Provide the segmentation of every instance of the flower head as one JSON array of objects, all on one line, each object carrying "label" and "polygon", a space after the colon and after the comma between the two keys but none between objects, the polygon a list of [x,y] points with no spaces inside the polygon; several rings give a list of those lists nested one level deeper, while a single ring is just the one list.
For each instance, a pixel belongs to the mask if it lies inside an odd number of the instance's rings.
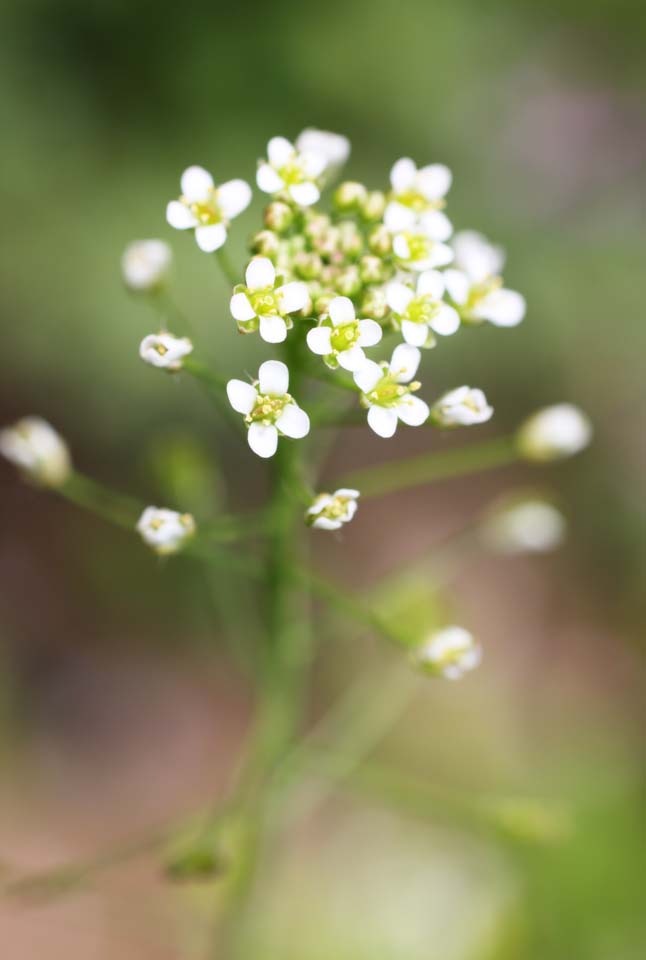
[{"label": "flower head", "polygon": [[454,268],[446,271],[445,280],[448,293],[458,308],[461,315],[467,322],[476,323],[487,321],[497,326],[506,327],[514,326],[521,322],[526,312],[525,299],[520,293],[504,288],[501,272],[505,259],[502,249],[489,243],[482,235],[474,231],[464,231],[455,235],[452,242],[455,255]]},{"label": "flower head", "polygon": [[393,235],[392,249],[396,259],[402,266],[415,271],[426,271],[436,267],[445,266],[453,260],[454,254],[452,248],[446,244],[452,233],[452,224],[441,210],[429,210],[420,214],[410,208],[398,203],[389,203],[384,213],[384,226]]},{"label": "flower head", "polygon": [[393,315],[393,321],[401,331],[406,342],[416,347],[432,347],[435,343],[434,332],[444,336],[450,335],[456,332],[461,324],[459,314],[450,306],[442,301],[444,290],[444,282],[442,274],[437,271],[425,271],[419,275],[415,290],[400,281],[393,281],[386,286],[386,298]]},{"label": "flower head", "polygon": [[337,530],[344,524],[350,522],[354,516],[358,507],[357,501],[360,495],[358,490],[346,488],[341,488],[332,493],[322,493],[317,495],[306,512],[306,522],[313,527],[324,530]]},{"label": "flower head", "polygon": [[517,434],[517,446],[522,456],[529,460],[538,461],[548,461],[568,457],[582,451],[589,443],[592,436],[592,426],[587,416],[577,407],[571,404],[564,403],[541,409],[528,418],[521,426]]},{"label": "flower head", "polygon": [[561,512],[551,503],[533,496],[521,498],[507,499],[489,510],[480,525],[480,535],[486,546],[497,552],[506,554],[531,553],[545,553],[557,548],[564,540],[566,532],[566,522]]},{"label": "flower head", "polygon": [[229,222],[245,210],[249,204],[252,196],[250,187],[245,181],[238,179],[230,180],[216,187],[210,173],[200,166],[191,166],[184,171],[181,178],[182,197],[167,204],[166,216],[168,223],[177,230],[194,229],[196,242],[202,251],[213,252],[220,248],[226,241]]},{"label": "flower head", "polygon": [[193,351],[193,345],[189,338],[178,338],[169,333],[164,332],[157,334],[152,334],[145,337],[141,342],[139,350],[140,356],[145,362],[159,368],[165,369],[171,372],[176,372],[181,369],[183,358]]},{"label": "flower head", "polygon": [[417,213],[440,208],[444,206],[444,198],[452,183],[452,173],[444,164],[432,164],[418,169],[411,158],[401,158],[393,166],[390,173],[391,189],[391,202],[401,205]]},{"label": "flower head", "polygon": [[162,286],[166,278],[172,262],[172,251],[168,244],[158,238],[133,242],[127,246],[122,256],[121,265],[123,278],[126,285],[130,290],[139,292],[156,291]]},{"label": "flower head", "polygon": [[301,155],[314,153],[324,157],[327,165],[325,171],[326,178],[331,176],[338,172],[348,160],[351,150],[350,140],[344,135],[314,128],[306,128],[298,136],[295,142],[296,151]]},{"label": "flower head", "polygon": [[313,353],[323,356],[327,365],[332,368],[340,367],[353,372],[358,370],[367,363],[363,348],[375,345],[382,339],[382,327],[373,319],[356,319],[354,305],[348,297],[338,295],[329,302],[328,315],[323,318],[318,326],[310,330],[307,335],[307,344]]},{"label": "flower head", "polygon": [[279,361],[269,360],[260,365],[258,380],[252,384],[236,379],[230,380],[227,385],[227,394],[230,404],[236,412],[243,414],[248,428],[248,444],[259,457],[270,458],[276,451],[279,436],[286,436],[296,440],[308,435],[310,427],[309,418],[288,393],[289,373],[287,366]]},{"label": "flower head", "polygon": [[421,387],[419,383],[413,380],[421,359],[420,351],[415,347],[405,344],[400,344],[394,350],[390,363],[385,362],[377,363],[368,359],[360,370],[354,373],[354,379],[361,392],[361,404],[368,409],[368,423],[372,430],[385,439],[394,435],[399,420],[410,426],[422,425],[428,418],[430,413],[428,404],[412,394]]},{"label": "flower head", "polygon": [[309,149],[300,151],[284,137],[277,136],[270,140],[267,147],[268,161],[262,161],[259,165],[256,178],[259,189],[272,195],[285,194],[298,206],[309,206],[317,202],[320,196],[319,181],[328,164],[326,154]]},{"label": "flower head", "polygon": [[482,655],[481,649],[470,632],[459,626],[447,626],[431,635],[422,646],[414,651],[414,660],[421,669],[433,675],[440,675],[447,679],[453,680],[461,678],[466,672],[475,669],[481,661]]},{"label": "flower head", "polygon": [[483,390],[462,386],[451,391],[442,396],[432,407],[431,416],[434,422],[439,426],[446,428],[475,425],[488,421],[493,414],[493,408],[488,404]]},{"label": "flower head", "polygon": [[286,340],[288,326],[293,325],[289,314],[302,310],[309,303],[309,293],[305,283],[296,281],[276,286],[276,270],[271,260],[265,257],[256,257],[248,264],[245,275],[246,285],[236,285],[230,304],[230,310],[241,332],[248,333],[259,329],[260,335],[266,342],[277,343]]},{"label": "flower head", "polygon": [[144,510],[137,523],[136,528],[147,545],[160,555],[168,555],[179,551],[190,537],[195,533],[196,527],[193,517],[189,514],[183,514],[169,509],[150,506]]},{"label": "flower head", "polygon": [[41,485],[55,487],[62,485],[69,477],[72,467],[68,448],[65,442],[49,423],[39,417],[31,416],[22,419],[15,424],[0,431],[0,453],[22,471],[28,478]]}]

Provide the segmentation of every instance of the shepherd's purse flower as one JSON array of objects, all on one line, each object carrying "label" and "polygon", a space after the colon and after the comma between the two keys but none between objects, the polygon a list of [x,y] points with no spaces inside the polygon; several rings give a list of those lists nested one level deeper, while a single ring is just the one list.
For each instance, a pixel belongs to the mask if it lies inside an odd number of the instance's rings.
[{"label": "shepherd's purse flower", "polygon": [[332,493],[321,493],[316,496],[311,505],[307,510],[305,518],[308,524],[316,528],[329,531],[338,530],[342,525],[351,521],[355,514],[358,507],[357,501],[360,495],[358,490],[347,488],[341,488]]},{"label": "shepherd's purse flower", "polygon": [[195,533],[196,527],[193,517],[186,513],[182,514],[173,510],[149,506],[144,510],[137,523],[136,528],[145,543],[159,555],[168,555],[179,551],[190,537]]},{"label": "shepherd's purse flower", "polygon": [[433,675],[439,675],[447,679],[454,680],[461,678],[466,672],[474,669],[479,665],[482,655],[481,647],[477,644],[472,634],[462,627],[452,625],[435,632],[413,653],[414,660],[421,669]]},{"label": "shepherd's purse flower", "polygon": [[395,326],[401,329],[404,340],[411,345],[419,347],[432,347],[435,343],[434,332],[444,336],[451,335],[457,331],[460,325],[460,317],[452,307],[442,301],[445,287],[442,274],[437,271],[425,271],[419,275],[415,290],[400,281],[393,281],[386,286],[386,298]]},{"label": "shepherd's purse flower", "polygon": [[230,301],[230,310],[241,332],[248,333],[258,330],[263,340],[270,343],[279,343],[286,339],[288,326],[292,327],[292,321],[289,315],[305,308],[309,302],[308,286],[303,282],[296,281],[276,286],[276,272],[272,261],[265,257],[258,257],[251,260],[247,267],[245,275],[246,285],[236,285]]},{"label": "shepherd's purse flower", "polygon": [[443,395],[433,406],[431,412],[431,418],[438,425],[445,428],[476,425],[488,421],[493,414],[493,408],[488,404],[483,390],[462,386]]},{"label": "shepherd's purse flower", "polygon": [[323,356],[326,364],[333,369],[339,366],[351,372],[361,369],[366,363],[366,357],[363,348],[376,345],[382,339],[382,327],[373,319],[356,319],[354,305],[348,297],[338,295],[330,301],[327,314],[316,327],[310,330],[307,335],[307,344],[313,353]]},{"label": "shepherd's purse flower", "polygon": [[361,391],[361,404],[368,409],[368,423],[372,430],[381,437],[388,438],[394,435],[399,420],[410,426],[417,426],[422,424],[428,419],[430,411],[428,405],[413,394],[421,385],[417,382],[412,382],[421,359],[420,351],[415,347],[405,344],[401,344],[395,348],[389,365],[385,360],[380,363],[368,360],[360,370],[354,373],[354,381]]},{"label": "shepherd's purse flower", "polygon": [[167,332],[152,334],[145,337],[141,342],[139,350],[140,356],[146,363],[172,372],[176,372],[181,369],[184,357],[190,354],[193,350],[193,343],[187,337],[179,338]]},{"label": "shepherd's purse flower", "polygon": [[166,216],[168,223],[177,230],[194,229],[196,242],[203,252],[214,252],[226,242],[229,222],[245,210],[251,199],[251,189],[247,183],[240,179],[230,180],[216,187],[210,173],[200,166],[191,166],[184,171],[181,178],[182,197],[167,204]]},{"label": "shepherd's purse flower", "polygon": [[320,196],[319,181],[329,162],[324,154],[310,149],[299,152],[290,141],[280,135],[270,140],[267,147],[268,161],[262,161],[259,165],[256,178],[259,189],[272,195],[285,194],[298,206],[309,206],[318,202]]},{"label": "shepherd's purse flower", "polygon": [[20,420],[12,426],[0,430],[0,453],[33,481],[44,486],[58,487],[68,479],[72,469],[69,451],[65,442],[49,423],[40,417],[30,416]]},{"label": "shepherd's purse flower", "polygon": [[482,235],[474,231],[463,231],[454,236],[452,243],[455,254],[454,266],[445,272],[445,282],[448,293],[466,322],[479,323],[486,321],[500,327],[512,327],[521,322],[526,312],[525,298],[518,292],[504,288],[500,272],[504,264],[505,256],[501,248],[494,246]]},{"label": "shepherd's purse flower", "polygon": [[287,366],[280,361],[269,360],[260,365],[258,380],[252,384],[234,378],[227,383],[227,394],[230,404],[236,412],[243,414],[248,428],[248,442],[251,449],[262,458],[272,457],[277,449],[278,439],[281,435],[298,440],[308,434],[310,427],[309,418],[288,393],[289,373]]}]

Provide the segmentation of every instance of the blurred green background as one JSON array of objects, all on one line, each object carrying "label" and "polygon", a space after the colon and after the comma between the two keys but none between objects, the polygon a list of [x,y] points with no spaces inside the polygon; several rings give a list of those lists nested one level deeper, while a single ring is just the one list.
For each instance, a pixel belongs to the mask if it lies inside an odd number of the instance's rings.
[{"label": "blurred green background", "polygon": [[[636,0],[338,2],[242,4],[1,0],[0,108],[4,129],[0,282],[4,361],[0,389],[1,423],[27,413],[42,413],[69,439],[78,467],[151,502],[176,504],[202,515],[261,499],[263,472],[190,381],[173,382],[141,364],[136,349],[156,318],[121,288],[120,252],[131,239],[160,235],[174,246],[176,298],[191,317],[199,350],[229,376],[256,368],[258,339],[237,337],[214,260],[165,226],[164,211],[187,164],[202,163],[220,179],[252,177],[268,138],[312,125],[345,133],[354,144],[347,175],[381,188],[398,156],[448,163],[455,175],[448,209],[456,228],[477,227],[508,250],[507,283],[528,298],[527,320],[516,330],[468,329],[429,355],[423,377],[432,397],[461,382],[481,386],[496,409],[495,429],[503,432],[536,407],[563,400],[579,404],[594,421],[595,443],[582,457],[547,471],[518,470],[371,502],[342,543],[313,540],[318,560],[362,584],[452,532],[494,495],[514,482],[547,484],[559,497],[572,526],[569,544],[559,557],[517,562],[476,558],[454,584],[454,602],[485,643],[484,670],[458,687],[429,689],[428,699],[386,745],[395,761],[470,793],[542,796],[567,810],[571,826],[556,843],[476,838],[460,825],[425,827],[348,807],[330,812],[321,835],[292,843],[275,888],[299,908],[258,923],[264,957],[326,958],[634,960],[646,949],[643,891],[644,835],[643,640],[646,528],[644,253],[646,238],[646,7]],[[159,566],[133,539],[24,486],[5,464],[1,467],[0,698],[3,766],[0,835],[8,857],[29,866],[66,858],[204,798],[223,778],[248,713],[248,691],[221,641],[248,600],[188,561]],[[95,958],[202,956],[192,920],[208,895],[170,892],[147,875],[128,877],[93,899],[46,913],[5,910],[12,960],[75,955],[80,943]],[[378,653],[335,630],[320,670],[321,697]],[[396,455],[374,437],[341,441],[329,468]],[[246,240],[258,226],[260,197],[232,228],[231,253],[242,265]],[[426,440],[405,435],[398,450],[422,451]],[[147,907],[135,915],[125,891],[136,891]],[[347,898],[335,890],[336,876],[347,871]],[[310,911],[319,937],[298,924]],[[360,852],[349,866],[342,857],[354,842]]]}]

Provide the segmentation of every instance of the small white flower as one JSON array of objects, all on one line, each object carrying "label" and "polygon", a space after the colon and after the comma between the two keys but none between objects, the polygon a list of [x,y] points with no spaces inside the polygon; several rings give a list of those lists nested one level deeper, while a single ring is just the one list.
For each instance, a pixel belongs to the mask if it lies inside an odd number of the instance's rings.
[{"label": "small white flower", "polygon": [[337,530],[344,524],[350,522],[356,513],[358,506],[357,501],[360,495],[358,490],[346,488],[341,488],[332,493],[322,493],[316,496],[311,505],[306,512],[306,522],[313,527],[324,530]]},{"label": "small white flower", "polygon": [[440,675],[447,679],[453,680],[461,678],[465,673],[474,669],[480,664],[482,656],[481,648],[470,632],[460,626],[447,626],[431,635],[425,643],[413,652],[414,660],[423,670],[434,675]]},{"label": "small white flower", "polygon": [[446,428],[475,425],[488,421],[493,414],[493,409],[488,403],[482,390],[466,386],[462,386],[451,391],[442,396],[433,406],[431,413],[433,421],[438,425]]},{"label": "small white flower", "polygon": [[172,262],[172,251],[168,244],[158,239],[135,241],[127,246],[123,254],[121,262],[122,274],[126,286],[133,291],[155,291],[162,285],[166,278]]},{"label": "small white flower", "polygon": [[338,296],[329,301],[328,314],[317,327],[310,330],[307,335],[307,344],[312,352],[323,357],[327,365],[333,369],[339,366],[351,372],[359,370],[367,362],[363,347],[375,346],[382,339],[382,327],[372,319],[356,319],[354,305],[348,297]]},{"label": "small white flower", "polygon": [[393,234],[392,248],[395,256],[402,266],[415,271],[426,271],[436,267],[445,266],[453,260],[454,252],[446,242],[452,235],[452,224],[441,210],[429,210],[420,214],[408,207],[390,202],[386,208],[384,216],[384,224],[387,230]]},{"label": "small white flower", "polygon": [[274,195],[285,193],[299,206],[309,206],[319,201],[320,193],[318,183],[327,166],[326,154],[309,149],[300,152],[286,138],[278,136],[271,139],[268,144],[268,161],[260,162],[257,172],[257,185],[261,191]]},{"label": "small white flower", "polygon": [[560,511],[552,504],[547,501],[534,498],[516,499],[498,504],[491,509],[480,524],[480,535],[485,544],[494,551],[507,554],[548,552],[560,546],[565,538],[566,530],[566,521]]},{"label": "small white flower", "polygon": [[140,356],[145,362],[159,368],[175,372],[181,369],[183,358],[193,351],[193,345],[189,338],[178,338],[171,334],[162,332],[158,334],[152,334],[145,337],[141,342],[139,350]]},{"label": "small white flower", "polygon": [[22,419],[15,424],[0,431],[0,453],[22,471],[25,475],[38,484],[54,487],[62,485],[68,478],[72,469],[69,451],[65,442],[49,423],[40,417],[31,416]]},{"label": "small white flower", "polygon": [[386,286],[386,299],[396,326],[401,329],[405,342],[418,347],[432,347],[435,343],[433,332],[446,336],[451,335],[457,331],[460,325],[460,318],[458,313],[441,299],[445,288],[442,274],[437,271],[424,271],[418,278],[415,291],[402,282],[394,281]]},{"label": "small white flower", "polygon": [[145,543],[160,555],[168,555],[176,552],[182,548],[190,537],[195,533],[196,527],[193,517],[189,514],[184,514],[168,509],[149,506],[143,512],[137,523],[136,528]]},{"label": "small white flower", "polygon": [[408,208],[418,213],[444,206],[444,198],[452,183],[452,174],[448,167],[442,164],[432,164],[418,169],[411,158],[401,158],[393,166],[390,173],[390,178],[392,190],[392,201]]},{"label": "small white flower", "polygon": [[541,409],[527,419],[517,432],[517,445],[521,454],[529,460],[540,461],[548,461],[568,457],[582,451],[589,443],[592,436],[592,426],[587,416],[574,405],[564,403]]},{"label": "small white flower", "polygon": [[251,449],[261,458],[269,458],[276,452],[279,435],[297,439],[303,438],[309,433],[310,423],[307,413],[301,409],[288,393],[289,373],[287,366],[280,361],[268,360],[260,366],[258,380],[252,384],[236,379],[230,380],[227,385],[227,393],[230,404],[236,412],[243,414],[248,428],[248,442]]},{"label": "small white flower", "polygon": [[351,145],[349,139],[343,135],[314,128],[306,128],[300,133],[295,142],[295,147],[298,153],[303,154],[315,153],[325,157],[327,166],[324,172],[327,179],[335,174],[344,166],[348,159],[351,151]]},{"label": "small white flower", "polygon": [[237,322],[239,330],[244,333],[249,333],[259,329],[262,339],[270,343],[279,343],[286,339],[288,326],[292,327],[292,322],[288,315],[302,310],[310,300],[307,285],[302,282],[290,282],[276,287],[276,270],[271,260],[265,257],[256,257],[248,264],[245,275],[246,285],[236,285],[230,304],[231,314]]},{"label": "small white flower", "polygon": [[410,426],[417,426],[422,424],[428,419],[430,411],[428,405],[413,394],[421,385],[417,382],[412,382],[422,357],[419,349],[408,344],[400,344],[395,348],[389,365],[386,361],[379,363],[368,360],[360,370],[354,373],[355,382],[362,392],[361,397],[361,404],[368,409],[368,423],[372,430],[381,437],[388,438],[394,435],[399,420]]},{"label": "small white flower", "polygon": [[166,212],[167,222],[177,230],[194,229],[196,242],[203,252],[214,252],[226,242],[229,222],[245,210],[251,201],[251,189],[247,183],[240,179],[230,180],[216,187],[210,173],[200,166],[191,166],[184,171],[181,178],[182,195],[178,200],[169,202]]},{"label": "small white flower", "polygon": [[486,321],[501,327],[512,327],[520,323],[525,316],[526,302],[520,293],[504,288],[500,273],[504,265],[505,257],[502,249],[493,245],[482,235],[474,231],[464,231],[455,235],[452,242],[455,255],[454,268],[445,271],[445,282],[448,293],[459,309],[461,315],[467,322],[478,323]]}]

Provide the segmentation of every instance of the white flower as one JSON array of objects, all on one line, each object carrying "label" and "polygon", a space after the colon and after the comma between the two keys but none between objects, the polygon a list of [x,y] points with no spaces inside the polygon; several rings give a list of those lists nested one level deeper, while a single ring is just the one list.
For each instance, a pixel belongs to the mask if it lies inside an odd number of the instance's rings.
[{"label": "white flower", "polygon": [[460,318],[457,312],[441,299],[444,293],[444,279],[438,271],[424,271],[418,278],[415,292],[403,282],[393,281],[386,286],[386,299],[396,326],[401,329],[405,342],[420,347],[432,347],[435,342],[433,332],[446,336],[455,333],[460,325]]},{"label": "white flower", "polygon": [[501,553],[512,554],[528,552],[537,553],[549,552],[559,546],[564,540],[566,531],[566,521],[560,511],[552,504],[544,500],[532,498],[504,502],[491,509],[480,525],[480,534],[487,547]]},{"label": "white flower", "polygon": [[466,672],[475,669],[481,661],[482,655],[481,649],[470,632],[460,626],[447,626],[431,635],[423,645],[413,652],[415,661],[423,670],[435,675],[440,675],[447,679],[453,680],[461,678]]},{"label": "white flower", "polygon": [[529,460],[548,461],[567,457],[582,451],[589,443],[592,436],[592,426],[587,416],[574,405],[564,403],[541,409],[527,419],[517,432],[517,445],[521,454]]},{"label": "white flower", "polygon": [[363,348],[376,345],[382,339],[382,327],[372,319],[356,319],[354,305],[348,297],[338,296],[329,301],[328,316],[321,320],[320,324],[307,333],[307,344],[312,352],[324,357],[326,364],[332,368],[341,367],[352,372],[359,370],[367,362]]},{"label": "white flower", "polygon": [[377,363],[368,359],[360,370],[354,373],[355,382],[362,392],[361,397],[361,404],[368,409],[368,423],[372,430],[384,439],[394,435],[399,420],[410,426],[417,426],[422,424],[428,419],[430,411],[426,403],[412,394],[421,387],[418,382],[411,382],[418,368],[421,358],[420,351],[415,347],[405,344],[400,344],[394,350],[390,363],[385,362]]},{"label": "white flower", "polygon": [[341,488],[332,493],[322,493],[316,496],[311,505],[306,512],[306,522],[313,527],[324,530],[337,530],[345,523],[350,522],[354,516],[358,506],[357,501],[360,495],[358,490],[346,488]]},{"label": "white flower", "polygon": [[504,288],[500,273],[504,265],[505,257],[502,249],[491,244],[485,237],[474,231],[464,231],[455,235],[452,242],[455,255],[455,267],[445,272],[445,280],[447,291],[465,320],[474,323],[489,322],[500,327],[512,327],[521,322],[526,313],[526,301],[520,293]]},{"label": "white flower", "polygon": [[384,225],[393,236],[392,246],[395,257],[407,268],[416,271],[425,271],[436,267],[445,266],[453,260],[454,252],[446,242],[452,235],[452,224],[441,210],[429,210],[420,214],[414,210],[401,204],[390,202],[386,208],[384,215]]},{"label": "white flower", "polygon": [[241,284],[236,286],[230,302],[230,310],[241,332],[248,333],[259,329],[262,339],[270,343],[278,343],[286,340],[288,325],[292,327],[292,322],[288,315],[302,310],[310,300],[307,285],[302,282],[290,282],[276,287],[276,270],[271,260],[265,257],[258,257],[251,260],[247,267],[245,275],[246,286]]},{"label": "white flower", "polygon": [[168,509],[149,506],[143,512],[137,523],[136,528],[147,545],[160,555],[166,555],[174,553],[181,549],[189,538],[195,533],[196,526],[193,517],[189,514],[184,514]]},{"label": "white flower", "polygon": [[228,223],[245,210],[250,202],[252,194],[249,185],[241,179],[230,180],[216,187],[210,173],[200,166],[191,166],[184,171],[181,178],[182,195],[179,200],[170,202],[167,206],[166,214],[167,222],[176,229],[194,229],[196,242],[202,251],[214,252],[226,242]]},{"label": "white flower", "polygon": [[128,245],[123,254],[121,262],[123,279],[127,287],[134,291],[153,291],[159,288],[166,278],[172,262],[172,251],[168,244],[158,239],[148,239],[134,242]]},{"label": "white flower", "polygon": [[433,406],[431,413],[433,421],[438,425],[446,428],[479,424],[488,421],[493,414],[493,409],[488,403],[482,390],[466,386],[462,386],[451,391],[442,396]]},{"label": "white flower", "polygon": [[295,142],[295,147],[299,154],[315,153],[325,157],[327,164],[324,175],[328,178],[340,170],[348,160],[351,150],[350,140],[343,135],[314,128],[306,128],[300,133]]},{"label": "white flower", "polygon": [[148,364],[174,372],[181,370],[183,358],[193,351],[193,343],[187,338],[178,338],[171,334],[162,332],[158,334],[152,334],[145,337],[141,342],[139,350],[140,357]]},{"label": "white flower", "polygon": [[288,393],[289,373],[287,366],[280,361],[270,360],[260,365],[258,381],[252,384],[236,379],[230,380],[227,385],[227,393],[230,404],[236,412],[243,414],[248,427],[248,444],[259,457],[268,458],[276,453],[278,438],[282,435],[298,440],[308,434],[310,427],[309,418]]},{"label": "white flower", "polygon": [[68,478],[72,469],[69,451],[65,442],[49,423],[40,417],[32,416],[19,420],[15,425],[0,430],[0,453],[32,480],[41,485],[56,487],[62,485]]},{"label": "white flower", "polygon": [[300,153],[286,138],[278,136],[271,139],[268,144],[268,162],[264,161],[259,164],[256,180],[260,190],[273,195],[285,193],[299,206],[309,206],[316,203],[320,196],[318,182],[327,166],[326,154],[308,149]]},{"label": "white flower", "polygon": [[393,165],[390,174],[393,202],[411,209],[418,213],[444,206],[444,198],[452,183],[452,173],[444,164],[433,164],[417,169],[414,161],[409,158],[402,158]]}]

